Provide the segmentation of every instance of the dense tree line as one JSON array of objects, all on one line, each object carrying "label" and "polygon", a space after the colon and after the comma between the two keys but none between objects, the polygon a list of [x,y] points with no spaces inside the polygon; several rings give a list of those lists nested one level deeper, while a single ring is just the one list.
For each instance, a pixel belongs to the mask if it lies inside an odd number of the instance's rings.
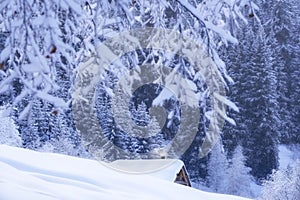
[{"label": "dense tree line", "polygon": [[222,50],[223,57],[228,66],[229,73],[236,82],[232,85],[232,89],[229,93],[228,97],[240,107],[240,113],[232,113],[237,123],[236,127],[229,126],[225,126],[224,131],[224,140],[226,148],[231,152],[235,146],[240,144],[244,147],[244,151],[247,158],[247,165],[252,168],[251,172],[257,179],[264,179],[278,167],[278,153],[277,147],[279,143],[288,144],[293,143],[298,144],[299,129],[299,115],[297,91],[299,90],[299,76],[295,76],[299,71],[299,39],[298,35],[300,30],[297,21],[299,18],[299,6],[297,2],[289,1],[259,1],[258,4],[261,8],[258,14],[260,21],[250,20],[248,24],[236,31],[237,39],[238,37],[241,45],[239,45]]},{"label": "dense tree line", "polygon": [[[193,55],[196,62],[200,61],[204,58],[211,59],[210,64],[215,67],[216,73],[211,73],[211,69],[207,68],[203,71],[198,71],[193,68],[198,63],[192,63],[181,56],[185,43],[180,43],[171,57],[165,52],[160,50],[140,49],[119,56],[126,69],[122,69],[115,65],[110,69],[112,74],[135,68],[135,75],[126,80],[129,84],[141,78],[138,65],[145,64],[158,67],[163,72],[162,66],[166,64],[169,68],[178,71],[183,78],[178,78],[176,74],[170,73],[166,75],[165,79],[157,79],[158,84],[165,84],[172,87],[180,101],[184,100],[187,105],[198,107],[198,102],[217,92],[212,88],[207,88],[201,77],[201,73],[211,76],[211,84],[221,81],[225,86],[230,79],[227,75],[226,70],[216,51],[217,45],[221,44],[236,43],[237,41],[232,35],[229,29],[235,27],[239,18],[245,20],[240,8],[248,5],[248,11],[252,13],[255,8],[250,1],[227,2],[215,1],[208,3],[201,1],[190,2],[185,0],[176,0],[159,2],[155,1],[89,1],[53,2],[22,0],[24,1],[5,1],[1,3],[1,11],[0,20],[2,48],[0,56],[1,70],[1,105],[9,104],[14,108],[13,117],[17,123],[25,148],[38,149],[49,142],[55,146],[62,136],[71,142],[74,148],[80,148],[79,131],[75,128],[72,104],[78,100],[75,81],[85,77],[86,63],[97,64],[93,57],[99,57],[104,56],[96,48],[99,42],[107,41],[114,35],[128,30],[148,27],[166,29],[184,34],[196,41],[203,47],[202,53]],[[85,130],[96,130],[100,126],[93,126],[99,119],[89,119],[88,109],[81,114]],[[222,106],[214,115],[229,120],[222,105],[226,102],[222,97],[214,100]],[[162,108],[169,110],[170,117],[167,126],[176,129],[178,119],[167,105]],[[144,42],[152,43],[158,39],[155,33],[149,32]],[[121,132],[115,131],[118,127],[113,125],[111,139],[116,140]],[[206,101],[202,101],[201,106],[204,112],[211,110]],[[166,129],[165,138],[172,138],[172,131]],[[131,88],[125,85],[129,90],[121,87],[123,91],[131,93]],[[111,89],[109,85],[104,84],[106,92]],[[130,141],[127,146],[134,149],[130,144],[137,143]],[[125,38],[124,43],[130,45],[130,41]],[[90,74],[91,81],[95,74]],[[113,48],[113,43],[107,48]],[[146,107],[148,113],[149,101]],[[125,119],[130,119],[128,114]]]}]

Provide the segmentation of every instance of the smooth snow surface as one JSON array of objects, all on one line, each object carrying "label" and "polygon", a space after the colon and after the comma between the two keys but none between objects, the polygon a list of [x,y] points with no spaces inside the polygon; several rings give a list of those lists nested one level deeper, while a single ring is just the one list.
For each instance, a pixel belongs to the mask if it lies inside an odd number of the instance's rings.
[{"label": "smooth snow surface", "polygon": [[294,163],[296,161],[294,160],[293,159],[293,155],[294,153],[290,150],[288,149],[286,145],[279,145],[278,150],[279,148],[279,168],[282,169],[286,169],[288,166],[289,165]]},{"label": "smooth snow surface", "polygon": [[56,154],[36,152],[15,147],[11,147],[4,145],[0,145],[0,199],[7,200],[76,200],[115,200],[137,199],[142,200],[147,199],[151,200],[186,199],[191,200],[195,199],[214,200],[241,200],[246,198],[204,192],[145,174],[134,175],[118,172],[101,164],[97,161],[78,158]]},{"label": "smooth snow surface", "polygon": [[184,165],[184,164],[181,160],[171,159],[144,159],[142,160],[117,160],[113,162],[112,162],[108,165],[109,167],[125,173],[128,172],[132,174],[141,174],[141,173],[149,175],[155,177],[170,181],[170,182],[174,182],[178,173]]}]

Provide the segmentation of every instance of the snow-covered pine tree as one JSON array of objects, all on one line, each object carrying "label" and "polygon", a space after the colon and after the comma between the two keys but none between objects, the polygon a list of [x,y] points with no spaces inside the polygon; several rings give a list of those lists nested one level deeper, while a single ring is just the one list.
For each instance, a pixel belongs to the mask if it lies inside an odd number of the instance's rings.
[{"label": "snow-covered pine tree", "polygon": [[270,175],[270,180],[265,183],[264,187],[262,192],[261,199],[266,200],[281,200],[285,199],[288,200],[290,185],[287,183],[289,183],[288,172],[286,171],[279,171],[275,172],[275,170],[271,176]]},{"label": "snow-covered pine tree", "polygon": [[300,160],[298,159],[295,163],[293,168],[292,181],[292,194],[293,194],[292,198],[296,199],[300,197]]},{"label": "snow-covered pine tree", "polygon": [[224,132],[224,137],[225,146],[232,155],[233,150],[238,143],[242,144],[247,161],[247,166],[251,168],[251,174],[258,179],[264,178],[278,167],[277,150],[278,137],[279,133],[278,128],[279,124],[278,115],[278,107],[276,87],[277,77],[272,64],[273,62],[271,50],[265,33],[259,21],[249,20],[249,24],[242,27],[242,29],[237,31],[237,37],[242,43],[232,49],[230,48],[225,51],[229,68],[229,74],[237,81],[232,86],[232,91],[228,94],[230,99],[237,104],[240,109],[240,113],[233,113],[232,116],[236,121],[236,127],[225,125]]},{"label": "snow-covered pine tree", "polygon": [[[0,50],[0,63],[6,64],[0,74],[4,74],[4,78],[0,78],[1,93],[5,94],[16,109],[15,115],[19,118],[18,123],[21,135],[26,137],[24,143],[25,147],[32,146],[28,136],[31,134],[33,140],[47,141],[51,135],[57,134],[50,131],[56,129],[49,124],[46,130],[39,133],[30,133],[27,131],[34,128],[30,126],[36,126],[37,131],[43,129],[50,120],[52,110],[66,111],[65,120],[72,129],[73,137],[79,139],[75,132],[75,129],[67,102],[69,103],[71,98],[70,94],[72,87],[74,75],[73,70],[82,59],[82,56],[78,49],[78,45],[83,52],[87,47],[83,45],[79,34],[85,29],[88,33],[87,23],[81,23],[84,19],[82,17],[82,11],[79,1],[73,0],[68,2],[44,1],[40,0],[34,1],[29,1],[25,0],[17,1],[12,1],[4,1],[0,3],[1,10],[0,17],[0,32],[5,34],[5,48]],[[40,100],[43,102],[43,106],[39,108],[40,115],[45,115],[47,119],[43,117],[41,122],[33,123],[41,119],[33,119],[35,109],[37,108],[36,102]],[[40,145],[34,145],[36,149]]]},{"label": "snow-covered pine tree", "polygon": [[32,149],[36,150],[43,146],[43,144],[49,140],[51,136],[51,131],[49,122],[50,118],[50,110],[49,106],[46,102],[39,99],[34,99],[36,100],[32,100],[31,104],[32,106],[31,111],[27,117],[21,130],[21,135],[23,142],[23,146],[26,148]]},{"label": "snow-covered pine tree", "polygon": [[252,192],[251,189],[251,183],[254,181],[252,176],[250,174],[251,168],[245,166],[246,162],[245,163],[246,159],[244,156],[242,150],[243,152],[242,146],[238,145],[234,151],[233,154],[228,170],[228,176],[226,180],[225,188],[225,192],[228,194],[252,198],[254,197]]},{"label": "snow-covered pine tree", "polygon": [[166,145],[166,141],[164,137],[163,138],[163,134],[156,117],[154,116],[152,116],[147,128],[151,137],[150,136],[147,140],[149,144],[149,147],[150,151],[154,153],[154,154],[148,156],[150,157],[148,158],[163,158],[167,156],[167,155],[160,154],[160,152],[157,153],[159,154],[155,154],[158,151],[156,150],[160,149]]},{"label": "snow-covered pine tree", "polygon": [[[251,173],[253,175],[259,179],[264,178],[271,173],[273,169],[277,169],[278,165],[278,152],[277,147],[279,134],[278,129],[279,124],[277,111],[278,109],[276,87],[274,87],[274,83],[276,83],[276,78],[274,70],[270,64],[268,47],[266,45],[264,32],[260,26],[257,30],[262,32],[257,35],[256,39],[250,47],[253,51],[254,54],[247,55],[250,57],[249,69],[251,70],[247,79],[248,87],[247,93],[252,95],[245,94],[246,99],[241,101],[244,101],[243,114],[245,114],[247,118],[245,121],[247,128],[249,134],[243,136],[243,143],[245,154],[247,157],[247,165],[252,168]],[[264,146],[264,148],[260,147]]]},{"label": "snow-covered pine tree", "polygon": [[299,199],[300,193],[300,186],[299,182],[300,178],[300,162],[299,160],[295,162],[293,166],[289,166],[288,169],[282,169],[274,172],[271,176],[269,180],[265,182],[263,190],[259,200],[294,200]]},{"label": "snow-covered pine tree", "polygon": [[292,80],[290,76],[294,71],[289,70],[293,67],[291,61],[295,59],[293,54],[295,41],[293,40],[292,35],[298,32],[295,30],[297,22],[294,19],[297,11],[292,8],[295,8],[293,2],[287,1],[285,0],[276,2],[273,6],[272,14],[271,23],[268,24],[271,30],[270,36],[274,38],[274,47],[273,56],[276,57],[276,62],[273,64],[275,65],[278,78],[277,90],[279,94],[278,96],[278,100],[280,107],[279,111],[281,124],[280,128],[280,132],[282,136],[281,139],[283,141],[290,136],[293,132],[291,119],[292,107],[294,106],[291,101],[291,94],[295,91],[291,87],[291,83],[298,80]]},{"label": "snow-covered pine tree", "polygon": [[[0,88],[7,88],[14,80],[18,80],[22,86],[18,94],[11,101],[15,105],[19,103],[21,99],[27,96],[43,99],[51,103],[57,107],[66,107],[66,102],[50,93],[59,88],[55,82],[55,71],[56,63],[60,63],[65,66],[75,64],[74,49],[72,46],[73,39],[77,37],[72,32],[79,24],[81,8],[77,1],[72,1],[67,3],[63,1],[58,2],[52,1],[26,1],[28,0],[14,1],[5,1],[1,2],[1,17],[3,20],[1,24],[1,31],[8,32],[4,48],[0,55],[0,62],[7,61],[7,66],[5,71],[6,77],[0,84]],[[67,18],[64,22],[63,27],[66,32],[61,31],[62,18],[61,13],[64,13]],[[27,108],[23,110],[27,115],[32,105],[28,103]],[[63,36],[70,35],[74,35],[66,40]],[[63,62],[62,58],[66,59]]]},{"label": "snow-covered pine tree", "polygon": [[[132,134],[136,136],[138,141],[137,149],[135,150],[138,154],[139,152],[143,158],[161,158],[160,152],[156,151],[157,150],[163,147],[164,147],[164,139],[158,122],[155,116],[150,116],[148,109],[146,104],[142,101],[139,105],[138,103],[136,110],[135,108],[133,114],[133,119],[135,126],[133,126],[132,130]],[[149,153],[152,152],[154,153]]]},{"label": "snow-covered pine tree", "polygon": [[6,115],[9,114],[8,108],[10,107],[6,106],[1,106],[0,109],[0,144],[4,144],[12,146],[16,146],[18,147],[22,146],[22,140],[20,136],[16,125],[15,124],[14,120],[10,117]]},{"label": "snow-covered pine tree", "polygon": [[275,71],[277,78],[276,88],[278,93],[277,100],[279,105],[278,109],[280,124],[278,128],[281,142],[286,143],[293,142],[297,138],[291,139],[294,133],[298,134],[297,128],[294,124],[298,124],[297,119],[297,115],[294,110],[299,104],[295,102],[299,98],[295,97],[297,88],[299,88],[298,79],[298,75],[299,71],[297,66],[299,54],[298,49],[299,51],[299,24],[298,22],[300,13],[299,10],[299,5],[298,1],[292,0],[271,1],[261,0],[257,2],[261,8],[260,17],[267,36],[267,43],[272,47],[271,52],[271,56],[273,59],[272,65]]},{"label": "snow-covered pine tree", "polygon": [[119,120],[116,123],[119,129],[123,130],[124,131],[128,130],[132,130],[131,123],[128,123],[128,121],[130,122],[132,119],[132,115],[130,110],[129,109],[129,103],[131,102],[127,102],[126,99],[129,100],[130,98],[130,97],[122,92],[121,89],[117,89],[117,90],[115,93],[115,97],[112,102],[113,106],[113,113],[115,120]]},{"label": "snow-covered pine tree", "polygon": [[[286,75],[286,85],[281,85],[281,87],[287,87],[285,94],[281,94],[281,102],[286,102],[287,106],[287,110],[283,112],[283,120],[286,119],[286,125],[282,124],[281,130],[282,134],[282,142],[289,143],[294,143],[296,144],[300,142],[300,138],[299,135],[300,129],[299,125],[300,121],[299,102],[300,100],[299,96],[300,86],[299,82],[300,80],[300,71],[299,67],[300,49],[300,42],[299,35],[300,31],[299,18],[300,20],[299,2],[294,0],[290,1],[284,1],[284,5],[281,4],[283,10],[280,16],[276,16],[281,20],[281,26],[278,31],[278,35],[276,38],[279,44],[277,48],[282,50],[278,51],[284,58],[285,64],[282,70]],[[283,35],[285,29],[289,31],[284,38]]]},{"label": "snow-covered pine tree", "polygon": [[147,105],[143,101],[139,104],[138,105],[136,109],[134,109],[133,118],[134,122],[139,126],[146,126],[150,121],[150,115],[147,113],[150,111],[147,111]]},{"label": "snow-covered pine tree", "polygon": [[[196,41],[208,51],[208,57],[213,57],[213,59],[218,66],[218,70],[222,73],[216,73],[222,75],[221,79],[226,86],[226,81],[231,80],[227,75],[224,64],[219,58],[216,52],[217,46],[231,42],[235,43],[237,41],[230,33],[231,28],[238,23],[237,17],[246,20],[241,13],[242,8],[247,7],[249,12],[253,12],[258,8],[250,1],[225,2],[223,1],[215,0],[209,3],[199,2],[193,2],[193,4],[186,0],[170,1],[153,1],[149,2],[143,1],[110,1],[106,0],[104,1],[95,3],[94,10],[94,17],[93,21],[95,24],[95,43],[110,39],[122,32],[136,28],[155,27],[163,29],[167,28],[174,31],[186,34]],[[141,55],[147,55],[146,60],[151,57],[153,58],[151,64],[164,63],[168,57],[164,52],[158,52],[154,50],[147,54],[139,49],[142,52]],[[179,79],[175,79],[170,76],[170,82],[176,86],[176,90],[181,97],[185,98],[186,91],[183,86],[187,78]],[[121,55],[117,55],[130,64],[130,68],[135,68],[138,63],[136,59],[137,53],[128,52],[124,57],[124,51]],[[192,81],[196,73],[190,63],[186,62],[181,62],[180,67],[185,70],[179,71],[186,73]],[[136,76],[129,77],[128,84],[124,84],[124,92],[132,92],[129,87],[133,81],[141,78],[135,73]],[[156,34],[149,32],[143,43],[147,44],[147,41],[156,40]],[[118,74],[122,74],[120,67],[116,65],[111,68],[112,73]],[[107,46],[113,53],[119,53],[114,51],[113,52],[114,41]],[[172,63],[174,70],[178,69],[176,64]],[[175,55],[181,51],[180,47],[177,52],[171,52]],[[196,102],[186,98],[190,104]],[[124,44],[129,41],[124,38]],[[162,72],[164,69],[156,69]],[[209,94],[208,90],[205,94]],[[226,116],[225,112],[222,116]]]},{"label": "snow-covered pine tree", "polygon": [[[216,50],[218,46],[230,42],[237,42],[230,33],[231,27],[238,23],[237,18],[245,20],[239,9],[247,7],[251,13],[257,8],[251,1],[228,1],[214,0],[210,2],[196,1],[192,2],[185,0],[163,1],[133,1],[129,0],[121,1],[112,0],[96,1],[86,1],[84,8],[87,13],[84,23],[85,30],[77,31],[77,27],[81,27],[80,19],[81,13],[81,8],[76,1],[61,1],[57,2],[40,0],[36,1],[23,0],[19,1],[14,1],[3,1],[0,5],[3,10],[0,14],[1,31],[8,31],[9,35],[6,41],[5,49],[0,53],[0,63],[8,59],[8,67],[5,73],[5,79],[0,83],[1,89],[12,85],[12,80],[16,80],[21,85],[13,100],[15,106],[24,97],[39,98],[54,104],[54,107],[67,107],[64,99],[55,97],[54,92],[61,86],[55,83],[57,66],[68,69],[75,66],[87,57],[94,54],[94,45],[123,31],[134,28],[149,27],[168,28],[187,35],[204,46],[208,53],[206,57],[212,57],[218,67],[218,74],[225,85],[230,79],[226,73],[225,67],[217,55]],[[26,118],[26,114],[30,113],[30,109],[35,106],[25,100],[20,107],[20,116]],[[188,62],[180,62],[182,66],[193,81],[195,72]],[[166,60],[166,55],[152,51],[153,63],[159,63]],[[98,119],[94,118],[80,125],[92,130],[97,128]],[[136,53],[128,54],[126,59],[132,66],[136,68]],[[173,80],[181,96],[185,97],[185,91],[182,86],[184,82]],[[149,41],[155,38],[155,34],[149,36]],[[83,118],[88,114],[80,113]],[[138,75],[132,79],[139,79]],[[85,112],[91,112],[86,108]],[[115,66],[116,71],[120,70]],[[201,105],[205,107],[206,103]]]},{"label": "snow-covered pine tree", "polygon": [[220,138],[213,148],[209,155],[208,166],[208,175],[207,180],[209,188],[213,191],[219,193],[225,193],[227,189],[225,189],[228,177],[228,162],[222,143]]},{"label": "snow-covered pine tree", "polygon": [[88,153],[85,150],[85,149],[81,143],[80,138],[74,138],[74,132],[73,127],[68,126],[66,118],[63,113],[57,113],[57,114],[50,116],[50,118],[48,122],[49,124],[49,139],[45,142],[42,144],[44,145],[37,150],[41,151],[52,152],[74,156],[83,157],[89,157]]}]

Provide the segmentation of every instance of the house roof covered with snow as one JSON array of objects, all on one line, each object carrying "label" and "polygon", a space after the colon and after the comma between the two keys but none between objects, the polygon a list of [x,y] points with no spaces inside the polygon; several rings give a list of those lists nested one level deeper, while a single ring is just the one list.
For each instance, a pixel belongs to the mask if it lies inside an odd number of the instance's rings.
[{"label": "house roof covered with snow", "polygon": [[175,159],[142,159],[138,160],[117,160],[106,165],[111,168],[115,170],[127,173],[134,174],[142,174],[147,175],[172,182],[173,182],[187,186],[191,186],[191,184],[186,170],[184,164],[181,160]]},{"label": "house roof covered with snow", "polygon": [[108,164],[107,165],[111,168],[115,169],[115,170],[133,174],[148,174],[155,177],[174,182],[177,176],[177,172],[178,174],[183,167],[184,169],[184,164],[181,160],[175,159],[142,159],[140,160],[117,160]]}]

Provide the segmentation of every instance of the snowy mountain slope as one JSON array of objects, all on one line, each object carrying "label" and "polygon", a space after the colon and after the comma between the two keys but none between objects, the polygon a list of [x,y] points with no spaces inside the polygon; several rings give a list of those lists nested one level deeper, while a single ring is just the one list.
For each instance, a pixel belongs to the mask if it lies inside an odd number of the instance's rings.
[{"label": "snowy mountain slope", "polygon": [[187,199],[191,200],[195,199],[216,200],[245,200],[245,198],[204,192],[195,189],[180,185],[145,174],[141,175],[135,175],[118,172],[108,168],[96,161],[49,153],[42,153],[4,145],[0,145],[0,199],[11,200],[36,200],[52,200],[57,199],[62,200],[101,199],[123,199],[141,199],[157,200],[174,199]]}]

